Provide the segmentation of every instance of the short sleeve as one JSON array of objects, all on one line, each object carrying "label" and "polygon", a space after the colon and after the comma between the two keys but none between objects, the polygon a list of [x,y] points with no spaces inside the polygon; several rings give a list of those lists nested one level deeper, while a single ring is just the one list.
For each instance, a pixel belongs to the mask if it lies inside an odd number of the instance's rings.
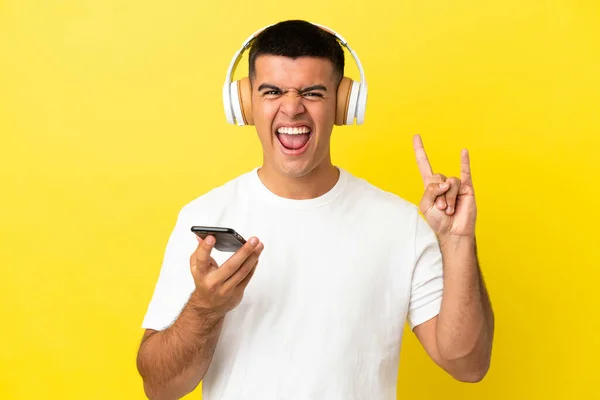
[{"label": "short sleeve", "polygon": [[408,319],[411,330],[439,314],[443,291],[443,272],[442,257],[438,241],[436,235],[426,221],[418,213],[415,234],[415,264],[412,277],[411,290]]},{"label": "short sleeve", "polygon": [[175,226],[170,235],[167,243],[160,271],[152,297],[143,320],[142,327],[146,329],[162,330],[169,327],[176,319],[186,304],[195,287],[189,264],[190,257],[197,247],[197,242],[190,230],[191,225],[185,206],[179,213]]}]

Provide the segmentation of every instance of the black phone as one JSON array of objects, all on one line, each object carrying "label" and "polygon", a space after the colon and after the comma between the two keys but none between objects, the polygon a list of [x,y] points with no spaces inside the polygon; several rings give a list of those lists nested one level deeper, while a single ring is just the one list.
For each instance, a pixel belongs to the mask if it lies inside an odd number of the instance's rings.
[{"label": "black phone", "polygon": [[235,252],[246,243],[245,239],[233,229],[224,227],[206,226],[192,226],[191,231],[204,240],[208,235],[212,235],[216,240],[214,248],[220,251],[229,252]]}]

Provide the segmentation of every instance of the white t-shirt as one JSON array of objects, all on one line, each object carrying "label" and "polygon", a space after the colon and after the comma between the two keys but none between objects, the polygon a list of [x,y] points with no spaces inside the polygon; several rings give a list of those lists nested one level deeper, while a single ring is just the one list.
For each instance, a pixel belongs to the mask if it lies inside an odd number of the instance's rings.
[{"label": "white t-shirt", "polygon": [[[212,362],[203,381],[203,400],[242,400],[395,399],[400,348],[405,322],[412,328],[439,314],[443,285],[441,254],[436,237],[413,204],[380,189],[340,168],[340,178],[331,190],[317,199],[293,200],[276,196],[263,185],[255,168],[183,206],[168,242],[160,275],[142,327],[159,330],[169,327],[185,305],[194,287],[188,260],[198,244],[190,229],[192,225],[213,225],[233,228],[246,238],[257,236],[265,245],[256,271],[239,306],[227,314]],[[219,265],[232,255],[213,250],[212,254]]]}]

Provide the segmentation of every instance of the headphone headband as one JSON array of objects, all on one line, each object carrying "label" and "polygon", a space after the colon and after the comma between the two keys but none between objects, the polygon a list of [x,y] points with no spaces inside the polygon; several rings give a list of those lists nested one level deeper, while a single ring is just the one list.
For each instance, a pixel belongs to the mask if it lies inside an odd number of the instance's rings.
[{"label": "headphone headband", "polygon": [[[364,111],[366,104],[367,85],[364,70],[359,58],[355,51],[351,48],[347,41],[339,34],[333,30],[323,25],[310,23],[331,34],[338,40],[341,45],[347,49],[352,56],[359,70],[360,80],[355,96],[359,96],[356,100],[359,108],[356,113],[357,123],[362,125],[364,118]],[[230,88],[232,81],[232,76],[234,71],[241,59],[243,53],[252,43],[259,34],[275,24],[270,24],[256,31],[246,39],[241,47],[234,55],[229,65],[223,89],[223,98],[225,109],[229,122],[233,122],[235,112],[232,107],[232,98]]]}]

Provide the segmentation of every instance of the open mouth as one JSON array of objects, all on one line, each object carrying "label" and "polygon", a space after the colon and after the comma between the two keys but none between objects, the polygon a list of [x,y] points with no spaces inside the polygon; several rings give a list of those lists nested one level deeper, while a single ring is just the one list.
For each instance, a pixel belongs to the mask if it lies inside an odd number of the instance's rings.
[{"label": "open mouth", "polygon": [[306,126],[296,126],[294,127],[285,126],[277,128],[276,135],[283,151],[287,154],[291,154],[295,155],[302,154],[308,146],[312,131],[310,127]]}]

